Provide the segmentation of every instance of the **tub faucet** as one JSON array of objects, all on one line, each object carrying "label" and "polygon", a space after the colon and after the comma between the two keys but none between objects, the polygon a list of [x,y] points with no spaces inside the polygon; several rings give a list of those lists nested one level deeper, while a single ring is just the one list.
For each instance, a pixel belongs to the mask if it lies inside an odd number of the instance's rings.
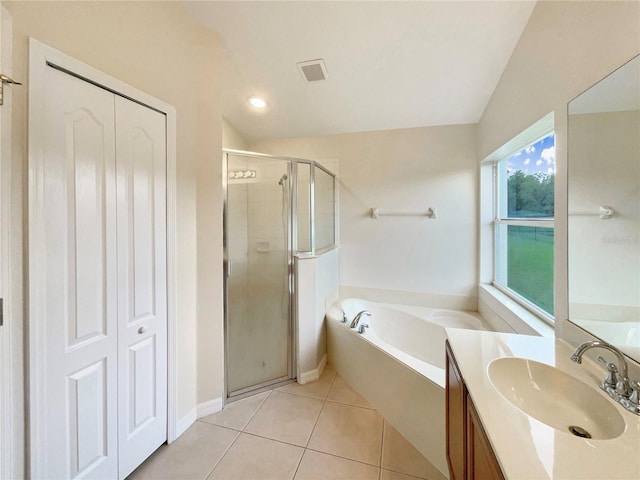
[{"label": "tub faucet", "polygon": [[370,316],[371,316],[371,312],[365,310],[358,313],[357,313],[350,325],[350,328],[356,328],[358,324],[359,321],[363,315]]},{"label": "tub faucet", "polygon": [[[583,354],[588,350],[592,348],[603,348],[615,354],[618,360],[618,367],[607,365],[608,374],[606,379],[600,384],[600,388],[605,391],[608,395],[630,412],[640,415],[640,382],[630,382],[628,375],[628,365],[622,353],[615,347],[603,341],[595,340],[584,342],[578,346],[570,358],[574,363],[581,364]],[[611,372],[620,372],[615,386],[610,385],[612,377]]]}]

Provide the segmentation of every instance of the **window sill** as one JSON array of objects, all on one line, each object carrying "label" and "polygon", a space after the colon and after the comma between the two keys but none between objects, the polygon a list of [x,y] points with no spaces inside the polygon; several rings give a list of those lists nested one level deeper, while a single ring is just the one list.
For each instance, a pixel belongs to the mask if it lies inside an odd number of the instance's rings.
[{"label": "window sill", "polygon": [[498,331],[547,337],[554,337],[555,333],[554,328],[530,311],[525,308],[495,287],[487,284],[479,284],[479,311],[484,318]]}]

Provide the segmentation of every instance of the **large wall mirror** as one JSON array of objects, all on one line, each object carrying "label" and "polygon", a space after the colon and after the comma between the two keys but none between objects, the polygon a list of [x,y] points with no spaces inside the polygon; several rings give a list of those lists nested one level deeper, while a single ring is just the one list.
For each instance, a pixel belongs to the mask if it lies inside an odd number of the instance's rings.
[{"label": "large wall mirror", "polygon": [[636,361],[640,361],[640,55],[631,60],[570,102],[568,108],[568,148],[569,316],[571,321],[596,336],[618,347]]}]

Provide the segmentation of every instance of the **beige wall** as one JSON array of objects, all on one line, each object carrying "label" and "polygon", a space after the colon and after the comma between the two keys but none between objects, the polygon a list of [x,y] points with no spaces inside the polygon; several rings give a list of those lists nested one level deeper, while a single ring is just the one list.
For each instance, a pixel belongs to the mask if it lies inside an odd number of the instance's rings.
[{"label": "beige wall", "polygon": [[567,170],[567,102],[640,52],[640,1],[615,2],[561,2],[543,1],[537,3],[526,28],[479,123],[478,140],[480,160],[485,157],[549,112],[554,112],[556,139],[556,189],[555,300],[556,330],[560,338],[569,337],[571,328],[567,322]]},{"label": "beige wall", "polygon": [[[188,17],[177,2],[3,2],[13,17],[14,76],[26,85],[14,90],[14,156],[15,208],[26,212],[27,145],[28,37],[33,37],[174,106],[177,112],[177,218],[178,404],[178,418],[195,414],[196,404],[223,396],[222,286],[221,185],[221,143],[219,41],[217,35],[205,30]],[[17,236],[27,223],[25,214],[16,221],[14,231]],[[15,255],[26,258],[22,248]],[[23,274],[21,261],[18,274]]]},{"label": "beige wall", "polygon": [[[253,151],[311,159],[323,163],[323,159],[338,159],[340,166],[339,185],[340,193],[340,286],[345,287],[366,287],[381,292],[390,290],[418,293],[417,299],[422,293],[458,297],[470,308],[475,308],[477,269],[477,166],[475,125],[463,125],[370,132],[299,139],[265,141],[250,145]],[[438,216],[435,221],[423,217],[382,217],[376,220],[370,219],[369,210],[376,206],[382,211],[426,211],[428,206],[435,208]]]},{"label": "beige wall", "polygon": [[222,121],[222,144],[223,148],[239,150],[248,150],[248,144],[241,134],[223,118]]}]

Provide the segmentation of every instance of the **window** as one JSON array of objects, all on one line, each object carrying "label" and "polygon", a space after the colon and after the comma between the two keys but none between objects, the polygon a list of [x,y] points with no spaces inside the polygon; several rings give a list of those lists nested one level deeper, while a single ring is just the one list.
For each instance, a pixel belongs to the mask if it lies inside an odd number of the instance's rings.
[{"label": "window", "polygon": [[551,132],[512,154],[494,162],[494,263],[494,284],[547,319],[552,320],[554,312],[554,203],[555,157],[554,134]]}]

